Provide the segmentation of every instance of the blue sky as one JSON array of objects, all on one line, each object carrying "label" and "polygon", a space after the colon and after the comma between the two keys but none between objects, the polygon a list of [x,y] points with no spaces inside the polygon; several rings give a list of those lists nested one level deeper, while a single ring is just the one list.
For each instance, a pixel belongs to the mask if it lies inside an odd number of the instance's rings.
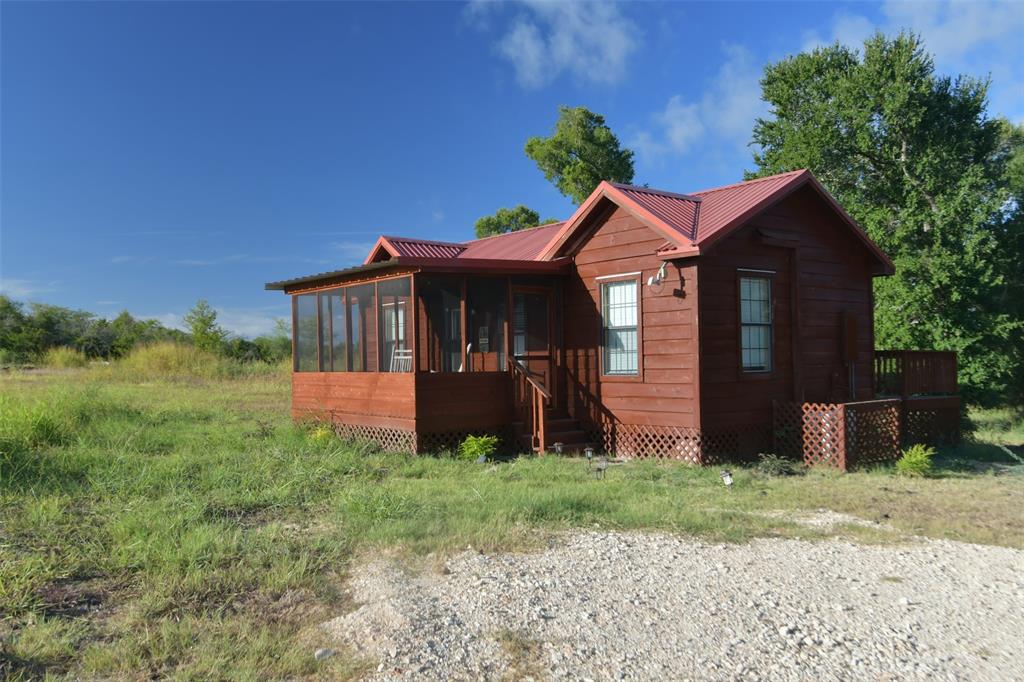
[{"label": "blue sky", "polygon": [[941,71],[992,76],[991,112],[1024,121],[1024,3],[535,3],[223,3],[2,3],[0,7],[0,285],[7,295],[112,314],[124,309],[174,325],[199,297],[215,305],[226,328],[247,336],[265,331],[289,310],[285,295],[262,291],[263,282],[343,267],[359,262],[380,232],[460,241],[471,237],[475,218],[521,202],[548,216],[568,216],[573,209],[521,152],[527,136],[549,133],[559,104],[584,105],[604,115],[623,143],[637,151],[637,182],[680,192],[736,181],[752,164],[748,142],[753,119],[764,111],[757,83],[763,64],[834,39],[855,45],[877,28],[890,32],[906,27],[921,32]]}]

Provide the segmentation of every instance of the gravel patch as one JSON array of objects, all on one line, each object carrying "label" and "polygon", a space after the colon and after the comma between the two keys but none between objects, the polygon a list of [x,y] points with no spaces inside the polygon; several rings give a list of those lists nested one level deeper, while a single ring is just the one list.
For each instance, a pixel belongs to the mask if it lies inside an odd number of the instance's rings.
[{"label": "gravel patch", "polygon": [[375,560],[353,571],[348,585],[359,608],[322,625],[334,638],[379,662],[370,679],[562,679],[883,680],[900,679],[1024,680],[1024,551],[935,540],[880,546],[835,541],[764,539],[740,545],[713,544],[663,534],[578,532],[557,537],[546,550],[537,553],[488,555],[469,550],[449,559],[440,571],[412,571],[395,560]]}]

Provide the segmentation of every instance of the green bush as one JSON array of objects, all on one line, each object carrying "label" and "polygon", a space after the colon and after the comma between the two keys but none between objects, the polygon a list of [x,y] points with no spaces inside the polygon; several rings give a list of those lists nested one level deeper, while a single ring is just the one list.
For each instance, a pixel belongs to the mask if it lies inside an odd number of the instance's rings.
[{"label": "green bush", "polygon": [[461,443],[458,449],[458,455],[460,459],[469,460],[478,460],[481,456],[488,459],[492,458],[497,448],[499,441],[497,436],[490,435],[474,436],[470,435]]},{"label": "green bush", "polygon": [[803,473],[803,470],[797,462],[780,456],[773,453],[761,453],[756,468],[759,473],[769,476],[788,476]]},{"label": "green bush", "polygon": [[936,453],[935,448],[921,444],[916,444],[903,451],[902,457],[896,463],[896,471],[899,475],[920,477],[928,475],[932,469],[932,459]]},{"label": "green bush", "polygon": [[78,368],[87,366],[89,360],[84,353],[71,347],[62,346],[51,348],[43,355],[43,364],[48,367],[57,368]]}]

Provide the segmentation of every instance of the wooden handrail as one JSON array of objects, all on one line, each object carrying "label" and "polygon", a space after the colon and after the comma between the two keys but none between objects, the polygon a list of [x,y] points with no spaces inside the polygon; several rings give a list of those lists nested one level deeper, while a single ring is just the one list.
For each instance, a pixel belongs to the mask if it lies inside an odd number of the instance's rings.
[{"label": "wooden handrail", "polygon": [[551,395],[541,382],[534,378],[534,373],[530,372],[520,361],[513,357],[509,357],[509,363],[513,371],[517,371],[522,374],[523,378],[533,387],[537,389],[543,396],[549,400],[551,399]]},{"label": "wooden handrail", "polygon": [[[513,403],[516,407],[521,409],[525,429],[530,433],[531,444],[537,447],[542,454],[546,448],[546,423],[545,404],[551,400],[551,394],[531,374],[527,367],[517,359],[509,358],[508,362],[513,378]],[[525,382],[522,388],[527,390],[520,391],[519,379]],[[529,392],[529,398],[522,394]]]}]

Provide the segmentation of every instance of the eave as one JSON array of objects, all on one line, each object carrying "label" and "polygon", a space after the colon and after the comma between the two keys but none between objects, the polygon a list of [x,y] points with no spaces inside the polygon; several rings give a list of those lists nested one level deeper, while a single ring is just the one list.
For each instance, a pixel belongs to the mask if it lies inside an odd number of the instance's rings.
[{"label": "eave", "polygon": [[538,274],[560,275],[568,273],[572,259],[564,258],[548,261],[461,258],[445,259],[406,257],[396,257],[388,260],[285,280],[265,283],[265,290],[291,291],[321,284],[341,285],[350,280],[362,280],[382,278],[388,275],[390,271],[399,270],[410,272],[495,275]]}]

